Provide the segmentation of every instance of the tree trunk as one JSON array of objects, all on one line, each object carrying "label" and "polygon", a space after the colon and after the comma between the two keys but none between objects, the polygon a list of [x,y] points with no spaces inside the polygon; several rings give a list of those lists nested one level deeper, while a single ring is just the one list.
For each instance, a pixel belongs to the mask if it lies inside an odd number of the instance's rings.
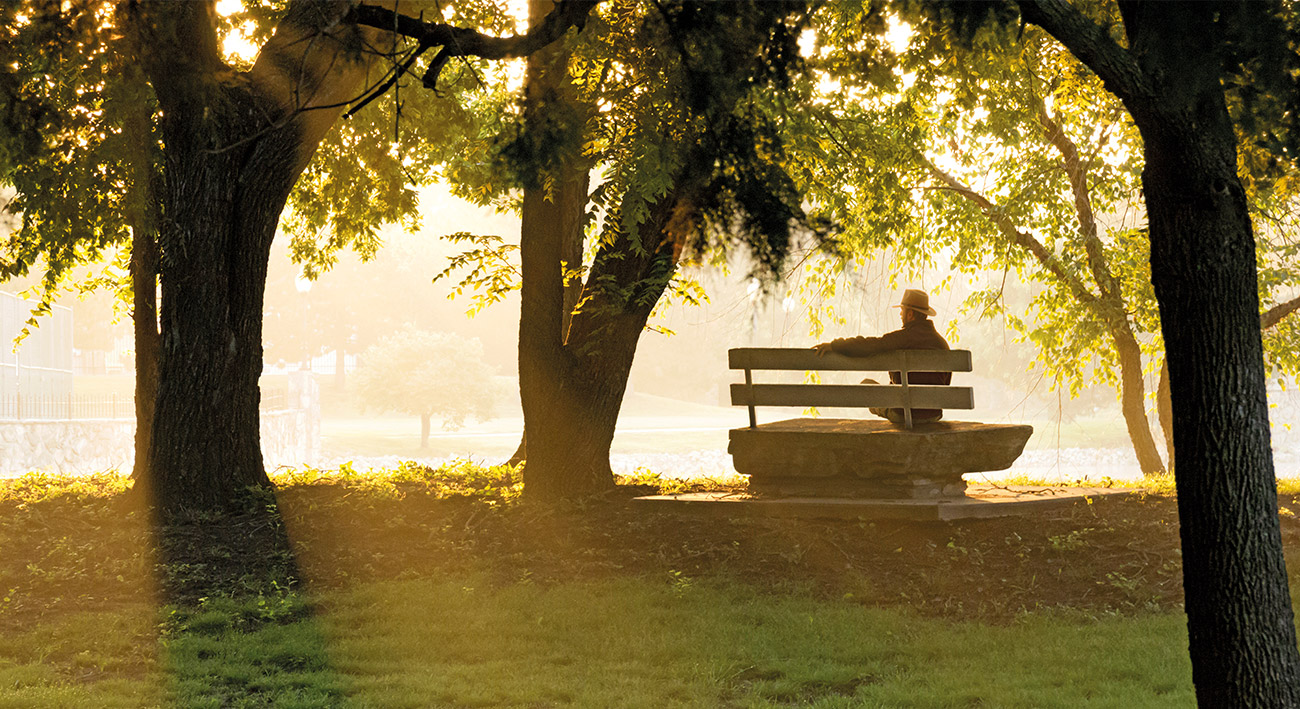
[{"label": "tree trunk", "polygon": [[420,417],[421,419],[421,427],[420,450],[426,450],[430,447],[428,446],[431,426],[431,414],[427,413],[422,413]]},{"label": "tree trunk", "polygon": [[1174,439],[1180,461],[1176,468],[1190,652],[1198,702],[1203,707],[1300,707],[1300,660],[1280,536],[1266,397],[1254,244],[1244,191],[1237,174],[1236,138],[1221,85],[1217,34],[1213,28],[1218,5],[1158,3],[1130,7],[1126,19],[1135,53],[1148,76],[1157,77],[1152,102],[1127,101],[1144,140],[1146,156],[1143,183],[1150,227],[1152,274],[1168,356]]},{"label": "tree trunk", "polygon": [[[566,287],[561,266],[580,245],[588,196],[586,167],[574,162],[562,167],[559,175],[552,175],[550,197],[540,188],[525,189],[521,229],[521,310],[519,351],[521,403],[523,407],[527,458],[523,472],[526,495],[533,499],[574,499],[607,491],[614,484],[608,455],[636,347],[646,322],[675,267],[676,251],[663,235],[674,203],[670,195],[651,207],[649,218],[640,225],[642,250],[633,250],[624,234],[600,249],[582,292],[585,301],[581,312],[572,313],[576,295]],[[564,100],[558,91],[565,80],[566,53],[548,48],[529,57],[525,119],[537,122],[550,101]],[[633,293],[614,293],[637,283]]]},{"label": "tree trunk", "polygon": [[1227,51],[1220,23],[1231,23],[1240,5],[1212,3],[1120,3],[1128,48],[1117,45],[1106,31],[1068,3],[1020,2],[1023,18],[1045,28],[1094,71],[1125,104],[1143,137],[1145,160],[1142,179],[1150,232],[1152,280],[1159,307],[1168,363],[1178,497],[1190,655],[1198,704],[1204,707],[1300,707],[1300,660],[1280,534],[1265,387],[1254,240],[1243,187],[1239,179],[1235,129],[1227,110],[1223,85]]},{"label": "tree trunk", "polygon": [[298,147],[291,133],[251,143],[248,149],[215,154],[172,147],[167,160],[163,206],[168,218],[159,236],[162,249],[162,353],[153,440],[154,492],[158,504],[168,511],[186,507],[218,510],[248,487],[270,487],[260,451],[258,381],[262,364],[262,306],[269,249],[282,208],[297,174],[283,160]]},{"label": "tree trunk", "polygon": [[[149,477],[153,421],[156,401],[161,340],[158,325],[157,295],[159,262],[158,231],[161,218],[159,207],[161,184],[151,105],[142,101],[136,108],[128,113],[123,128],[130,169],[128,191],[128,210],[131,233],[130,272],[132,292],[132,317],[135,353],[134,409],[135,413],[134,462],[132,478],[139,482]],[[142,55],[141,37],[137,25],[127,24],[124,34],[124,49],[132,59],[123,80],[142,96],[147,94],[148,84],[140,63]]]},{"label": "tree trunk", "polygon": [[1118,357],[1120,369],[1121,408],[1128,432],[1142,473],[1148,476],[1166,473],[1152,435],[1151,424],[1146,414],[1145,389],[1143,378],[1140,346],[1129,330],[1113,328],[1111,333]]},{"label": "tree trunk", "polygon": [[[546,356],[525,356],[524,327],[521,327],[521,381],[525,402],[525,423],[529,445],[524,477],[526,494],[543,499],[569,499],[603,492],[613,485],[609,453],[635,352],[654,303],[658,301],[676,267],[676,252],[664,233],[672,202],[670,198],[652,207],[652,218],[642,225],[642,239],[648,251],[634,255],[624,241],[605,248],[597,256],[583,294],[589,297],[582,310],[574,314],[566,343],[560,348],[537,349]],[[610,292],[604,288],[604,283],[637,284],[632,294]]]},{"label": "tree trunk", "polygon": [[269,486],[260,448],[258,379],[262,365],[262,309],[269,250],[287,195],[319,143],[362,84],[373,53],[357,53],[358,46],[376,46],[377,31],[340,22],[349,5],[294,2],[248,72],[236,72],[222,63],[212,2],[153,2],[131,4],[132,25],[142,33],[143,63],[159,102],[164,164],[159,200],[164,218],[158,229],[162,297],[157,397],[149,452],[150,469],[143,484],[166,519],[187,510],[221,510],[248,488]]},{"label": "tree trunk", "polygon": [[158,261],[156,231],[133,226],[131,265],[133,296],[132,318],[135,349],[135,456],[132,477],[139,480],[149,477],[152,434],[158,383],[158,366],[161,347],[161,337],[158,329],[157,296]]},{"label": "tree trunk", "polygon": [[[573,310],[577,304],[583,288],[581,278],[565,279],[563,273],[580,271],[583,261],[585,214],[589,184],[589,166],[580,161],[557,168],[565,173],[557,179],[552,206],[543,206],[535,200],[528,202],[532,210],[542,210],[548,223],[539,227],[559,229],[559,233],[546,235],[545,239],[559,239],[559,257],[563,265],[562,309],[559,328],[561,344],[566,338]],[[562,92],[570,89],[571,82],[567,74],[567,63],[572,52],[561,44],[540,50],[529,57],[525,91],[534,101],[563,100]],[[530,23],[537,24],[554,8],[554,0],[529,0]],[[525,430],[515,451],[505,464],[513,466],[526,462],[527,456],[527,436]],[[540,187],[530,191],[540,192]]]},{"label": "tree trunk", "polygon": [[[614,426],[590,422],[617,416],[623,387],[609,385],[609,376],[598,376],[597,370],[584,371],[572,348],[576,343],[565,337],[566,301],[561,267],[563,248],[573,230],[580,229],[587,198],[585,177],[555,183],[551,201],[539,189],[525,191],[521,237],[521,267],[522,279],[519,353],[521,402],[523,406],[527,455],[524,471],[525,488],[528,494],[546,498],[570,498],[599,493],[613,485],[607,456]],[[587,361],[603,370],[607,364]]]}]

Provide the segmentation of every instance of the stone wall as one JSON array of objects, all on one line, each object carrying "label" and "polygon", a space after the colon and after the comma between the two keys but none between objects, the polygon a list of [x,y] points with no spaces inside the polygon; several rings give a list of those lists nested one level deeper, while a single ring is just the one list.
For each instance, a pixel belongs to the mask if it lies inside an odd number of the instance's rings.
[{"label": "stone wall", "polygon": [[[82,474],[115,469],[125,474],[130,472],[134,461],[134,420],[88,419],[84,420],[44,420],[0,421],[0,477],[14,476],[35,470],[54,473]],[[269,471],[281,466],[315,462],[320,456],[319,414],[310,409],[261,412],[261,439],[265,463]]]},{"label": "stone wall", "polygon": [[0,421],[0,475],[16,475],[32,470],[65,473],[83,473],[98,472],[114,469],[129,473],[133,462],[134,420],[93,419],[68,421]]}]

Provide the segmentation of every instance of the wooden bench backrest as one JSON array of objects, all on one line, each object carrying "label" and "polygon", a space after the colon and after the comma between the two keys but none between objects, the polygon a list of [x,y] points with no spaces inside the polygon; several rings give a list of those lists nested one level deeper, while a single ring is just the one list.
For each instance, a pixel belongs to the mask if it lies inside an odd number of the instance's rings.
[{"label": "wooden bench backrest", "polygon": [[[833,353],[819,355],[812,349],[777,348],[738,348],[729,350],[729,367],[745,371],[745,383],[731,385],[731,404],[748,406],[750,428],[756,426],[755,406],[842,407],[877,407],[898,408],[904,411],[906,428],[911,429],[911,409],[974,409],[973,392],[970,387],[941,386],[908,384],[909,372],[972,372],[971,352],[964,350],[900,350],[855,358]],[[754,370],[839,371],[899,371],[902,383],[896,385],[754,384],[752,374]]]}]

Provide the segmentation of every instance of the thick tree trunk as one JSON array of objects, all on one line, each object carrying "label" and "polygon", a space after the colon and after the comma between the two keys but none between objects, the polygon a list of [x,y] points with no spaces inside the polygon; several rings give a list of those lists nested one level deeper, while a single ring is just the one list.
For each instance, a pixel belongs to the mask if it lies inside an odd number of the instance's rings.
[{"label": "thick tree trunk", "polygon": [[1166,472],[1152,435],[1151,424],[1146,414],[1145,389],[1142,370],[1141,351],[1137,341],[1127,329],[1111,331],[1118,356],[1120,371],[1121,410],[1140,468],[1144,475],[1158,475]]},{"label": "thick tree trunk", "polygon": [[1152,274],[1168,356],[1171,400],[1175,414],[1173,434],[1180,462],[1175,470],[1180,515],[1190,652],[1198,701],[1202,707],[1300,707],[1300,660],[1280,536],[1266,396],[1253,237],[1244,191],[1238,177],[1235,133],[1224,100],[1213,21],[1218,6],[1170,3],[1133,6],[1129,32],[1140,62],[1158,82],[1154,87],[1158,104],[1129,103],[1147,149],[1143,181],[1150,227]]},{"label": "thick tree trunk", "polygon": [[561,268],[563,249],[575,230],[580,231],[587,198],[585,176],[556,183],[550,200],[539,189],[525,191],[521,245],[522,290],[519,350],[521,402],[523,406],[527,446],[524,479],[528,494],[544,498],[570,498],[602,492],[613,484],[607,456],[614,425],[591,425],[589,419],[617,418],[623,387],[609,384],[609,377],[582,368],[591,358],[574,356],[574,342],[565,336],[572,307],[566,297]]},{"label": "thick tree trunk", "polygon": [[[625,253],[616,258],[598,256],[588,283],[591,299],[573,317],[566,345],[543,360],[531,358],[533,375],[528,377],[530,388],[529,404],[525,409],[525,423],[529,442],[528,457],[524,470],[525,490],[531,496],[546,499],[569,499],[602,492],[614,484],[609,463],[610,449],[636,349],[652,309],[676,267],[671,245],[663,243],[662,233],[642,234],[653,251],[640,257]],[[620,276],[616,283],[644,282],[645,292],[632,297],[611,295],[598,286],[616,271],[629,269],[640,277]],[[653,222],[642,226],[647,229],[664,226]]]},{"label": "thick tree trunk", "polygon": [[[670,196],[650,208],[651,216],[640,227],[643,250],[634,252],[623,238],[601,248],[581,295],[587,300],[579,313],[572,313],[578,295],[565,286],[562,263],[578,257],[588,195],[586,167],[572,162],[553,178],[549,196],[540,188],[526,190],[522,209],[521,252],[522,293],[519,350],[521,400],[525,419],[526,460],[523,473],[526,495],[532,499],[574,499],[603,492],[613,487],[609,451],[637,343],[653,305],[662,293],[675,264],[675,250],[665,242],[664,231],[673,205]],[[543,50],[530,57],[527,80],[528,102],[525,117],[560,98],[567,56],[559,50]],[[643,293],[613,293],[636,283]]]},{"label": "thick tree trunk", "polygon": [[[531,230],[544,229],[557,231],[535,236],[544,240],[558,239],[558,257],[562,263],[562,307],[559,324],[559,335],[561,346],[566,338],[573,310],[577,304],[583,290],[581,278],[565,278],[564,273],[580,271],[583,264],[584,226],[589,184],[588,165],[581,161],[575,161],[557,168],[565,174],[558,175],[551,200],[538,199],[543,188],[526,189],[526,208],[539,218],[529,220]],[[563,95],[572,90],[567,72],[567,65],[571,52],[562,44],[537,51],[529,57],[525,91],[538,106],[552,101],[573,100]],[[530,23],[537,25],[554,7],[554,0],[529,0]],[[507,461],[507,465],[519,465],[527,459],[527,436],[526,426],[516,450]],[[552,247],[547,247],[547,259],[551,256]],[[521,314],[521,329],[525,325]],[[545,307],[550,308],[554,305],[548,302]]]},{"label": "thick tree trunk", "polygon": [[269,250],[283,205],[299,171],[292,169],[297,144],[293,132],[281,130],[249,145],[246,149],[217,153],[171,149],[166,166],[167,186],[163,202],[168,219],[159,236],[162,247],[162,356],[153,437],[153,464],[166,474],[154,475],[154,495],[164,510],[188,508],[217,509],[231,502],[244,487],[269,487],[260,448],[259,419],[263,297]]},{"label": "thick tree trunk", "polygon": [[258,378],[262,367],[262,308],[269,249],[288,193],[322,138],[361,85],[373,53],[357,55],[359,46],[376,46],[376,31],[339,22],[350,7],[345,3],[294,2],[249,71],[240,73],[223,64],[217,43],[214,3],[151,1],[131,5],[134,26],[141,30],[144,65],[159,102],[163,152],[163,186],[158,197],[165,217],[158,229],[162,297],[157,394],[149,456],[150,468],[143,485],[166,518],[187,510],[218,510],[231,504],[248,486],[270,486],[260,451]]}]

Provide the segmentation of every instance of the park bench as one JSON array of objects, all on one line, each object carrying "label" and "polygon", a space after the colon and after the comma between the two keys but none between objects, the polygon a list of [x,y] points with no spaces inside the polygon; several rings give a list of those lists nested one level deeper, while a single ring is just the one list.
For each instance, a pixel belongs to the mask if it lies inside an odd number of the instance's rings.
[{"label": "park bench", "polygon": [[[909,384],[909,374],[919,372],[970,372],[973,366],[969,350],[902,350],[855,358],[833,353],[819,356],[813,349],[769,348],[739,348],[729,350],[729,368],[744,371],[745,382],[731,385],[731,404],[748,407],[749,427],[730,430],[729,447],[737,472],[749,476],[750,489],[756,493],[787,496],[898,498],[948,498],[965,496],[964,473],[1007,469],[1019,457],[1032,431],[1032,426],[942,420],[914,424],[911,412],[916,409],[974,409],[973,391],[970,387]],[[756,406],[801,407],[881,407],[903,409],[905,421],[899,425],[883,419],[799,418],[761,424],[757,423]],[[755,371],[809,371],[900,372],[900,384],[825,384],[755,383]]]}]

